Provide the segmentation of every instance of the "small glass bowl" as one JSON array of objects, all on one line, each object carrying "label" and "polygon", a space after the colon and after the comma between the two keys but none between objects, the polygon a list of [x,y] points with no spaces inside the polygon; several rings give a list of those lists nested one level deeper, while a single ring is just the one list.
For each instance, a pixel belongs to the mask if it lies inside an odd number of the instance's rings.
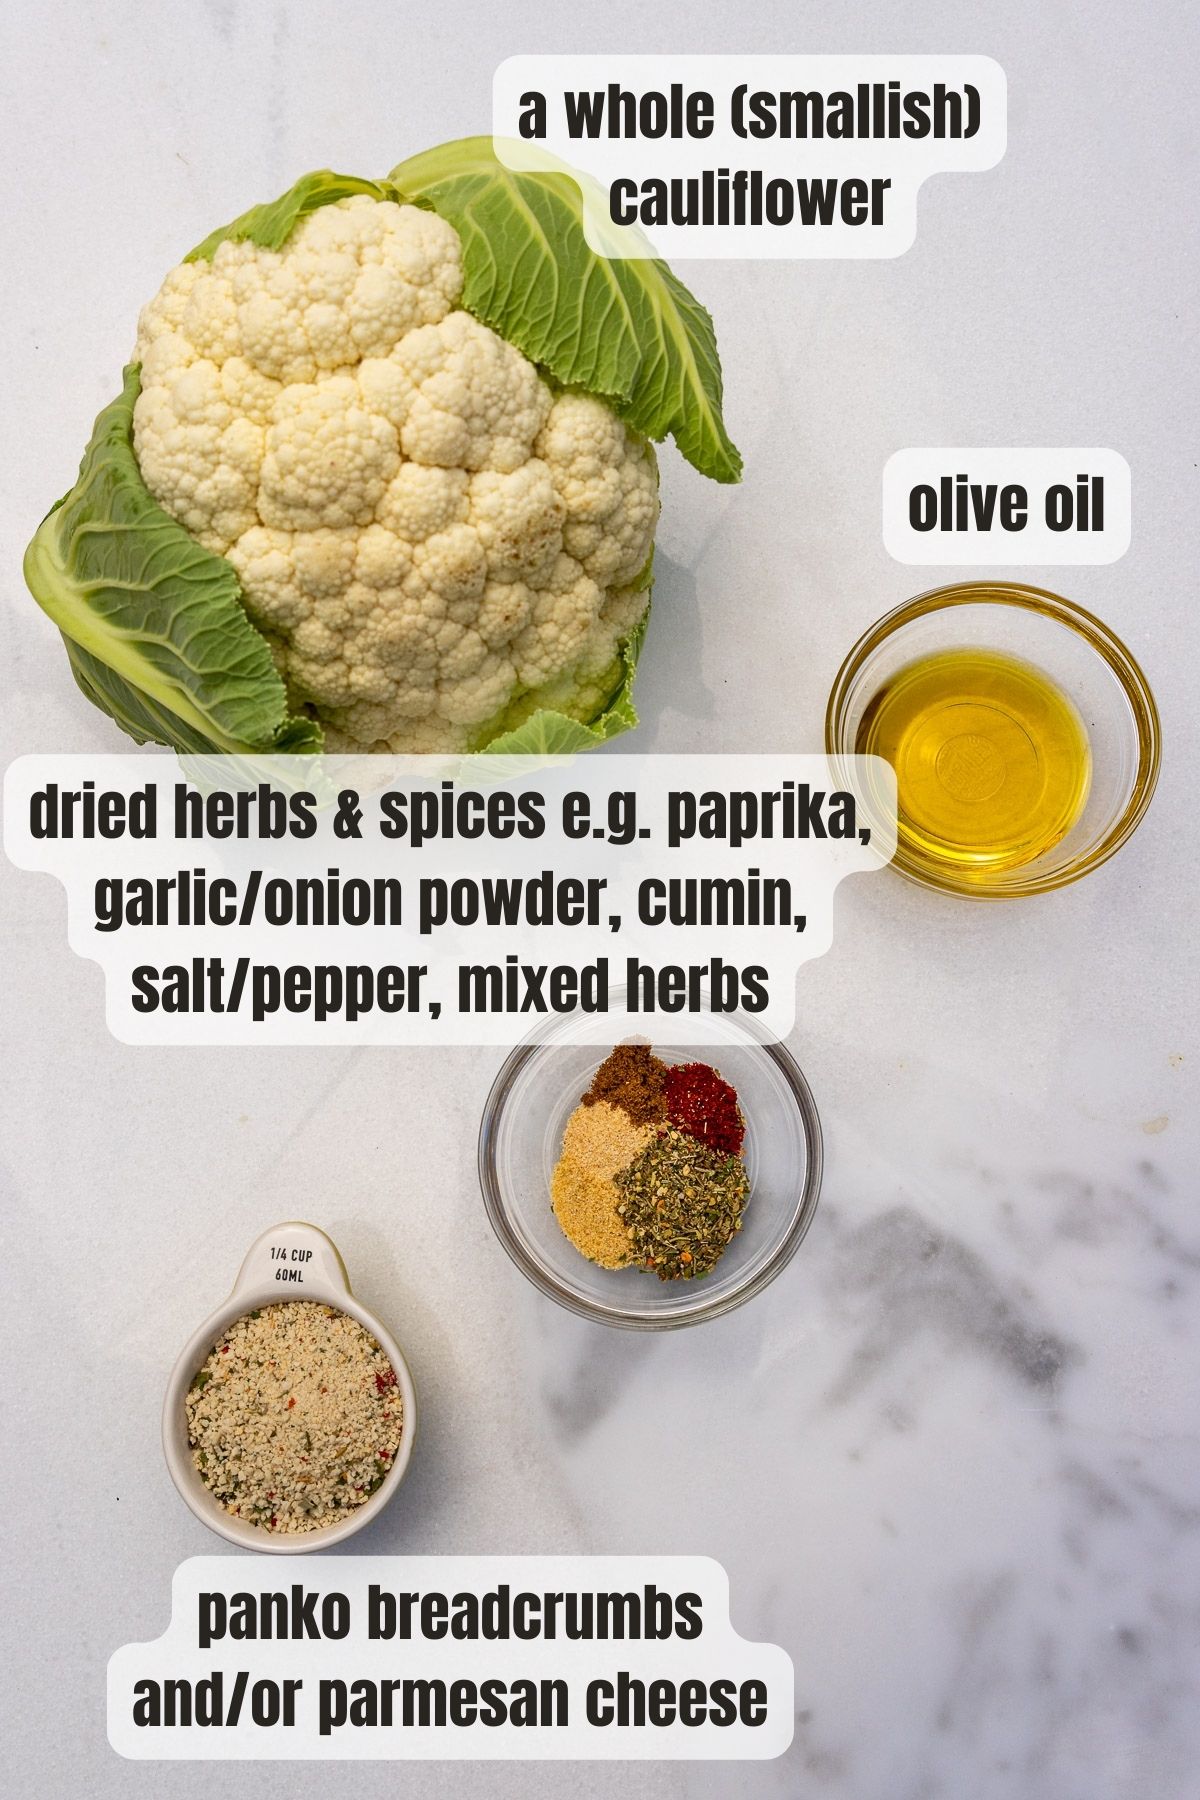
[{"label": "small glass bowl", "polygon": [[1148,808],[1157,781],[1161,752],[1161,729],[1157,707],[1144,674],[1130,652],[1102,622],[1078,606],[1048,591],[1013,583],[972,581],[942,587],[917,596],[880,619],[857,642],[838,671],[826,710],[826,751],[833,760],[854,754],[865,710],[884,684],[914,660],[949,649],[997,650],[1035,665],[1071,698],[1088,732],[1092,762],[1090,794],[1077,821],[1059,842],[1034,860],[974,880],[915,856],[901,840],[892,866],[927,887],[980,900],[1046,893],[1079,879],[1111,857],[1129,838]]},{"label": "small glass bowl", "polygon": [[735,1087],[746,1123],[745,1158],[750,1187],[741,1227],[711,1273],[693,1280],[662,1281],[640,1269],[607,1270],[585,1259],[562,1232],[550,1204],[550,1183],[567,1121],[601,1064],[618,1041],[653,1039],[653,1021],[611,1012],[605,1016],[572,1014],[512,1050],[499,1072],[484,1107],[478,1147],[479,1176],[487,1213],[501,1244],[531,1282],[559,1305],[601,1324],[639,1330],[666,1330],[717,1318],[758,1294],[778,1275],[799,1246],[815,1213],[821,1181],[822,1147],[818,1115],[808,1084],[790,1054],[745,1014],[698,1014],[687,1024],[693,1042],[654,1047],[665,1062],[709,1061]]}]

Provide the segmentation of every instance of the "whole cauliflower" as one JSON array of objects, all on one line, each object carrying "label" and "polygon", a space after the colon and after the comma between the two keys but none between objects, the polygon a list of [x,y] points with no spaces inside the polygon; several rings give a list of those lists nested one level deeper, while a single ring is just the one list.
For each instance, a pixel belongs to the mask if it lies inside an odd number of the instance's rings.
[{"label": "whole cauliflower", "polygon": [[233,565],[248,615],[266,638],[294,709],[321,721],[329,750],[459,751],[487,741],[506,722],[544,704],[586,720],[606,702],[620,648],[648,606],[646,574],[660,508],[654,449],[597,397],[552,390],[531,360],[458,306],[464,285],[459,233],[434,211],[357,194],[309,213],[279,251],[228,239],[211,257],[174,268],[141,316],[136,347],[142,382],[133,415],[133,447],[148,491],[203,546]]},{"label": "whole cauliflower", "polygon": [[639,722],[632,692],[646,627],[659,499],[654,443],[669,437],[699,473],[721,483],[740,480],[741,458],[724,424],[721,366],[711,317],[636,232],[607,232],[601,256],[585,230],[583,178],[564,168],[508,169],[489,138],[467,138],[413,154],[381,180],[317,169],[208,234],[169,275],[145,310],[120,390],[97,416],[73,487],[45,514],[24,553],[25,582],[57,628],[79,690],[134,740],[198,754],[317,756],[322,750],[565,755],[606,743]]}]

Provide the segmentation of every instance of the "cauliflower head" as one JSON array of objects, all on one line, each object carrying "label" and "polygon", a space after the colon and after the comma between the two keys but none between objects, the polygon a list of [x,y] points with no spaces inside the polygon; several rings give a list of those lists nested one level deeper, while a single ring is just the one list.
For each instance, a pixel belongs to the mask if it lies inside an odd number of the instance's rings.
[{"label": "cauliflower head", "polygon": [[148,492],[198,543],[233,566],[247,616],[266,638],[293,710],[320,721],[329,750],[458,751],[476,747],[542,704],[584,721],[598,713],[618,677],[621,647],[647,610],[649,565],[660,505],[654,448],[595,395],[553,389],[533,361],[462,307],[463,259],[459,233],[444,217],[416,206],[356,193],[307,214],[279,249],[227,238],[211,256],[175,267],[141,315],[135,351],[141,385],[133,412],[133,449]]},{"label": "cauliflower head", "polygon": [[144,311],[120,390],[96,418],[73,486],[44,516],[24,554],[26,585],[61,634],[71,672],[83,695],[134,739],[188,753],[317,755],[323,750],[559,755],[594,748],[639,723],[632,691],[645,631],[659,498],[654,444],[669,438],[700,475],[723,484],[740,480],[741,458],[724,424],[722,375],[712,318],[638,234],[614,228],[599,255],[585,229],[583,178],[564,168],[507,169],[490,138],[469,138],[417,152],[380,179],[317,169],[208,234],[169,275]]}]

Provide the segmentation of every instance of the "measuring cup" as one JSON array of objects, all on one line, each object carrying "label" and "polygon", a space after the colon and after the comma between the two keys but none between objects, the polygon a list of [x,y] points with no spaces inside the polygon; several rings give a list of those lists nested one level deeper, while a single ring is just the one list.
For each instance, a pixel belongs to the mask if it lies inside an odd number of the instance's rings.
[{"label": "measuring cup", "polygon": [[[417,1413],[411,1373],[400,1347],[379,1320],[353,1297],[345,1265],[334,1243],[323,1231],[309,1223],[288,1220],[267,1230],[256,1240],[245,1257],[230,1295],[193,1333],[176,1362],[167,1388],[162,1421],[163,1445],[169,1472],[182,1498],[201,1521],[230,1542],[264,1554],[295,1554],[330,1547],[347,1539],[374,1519],[392,1499],[407,1471],[414,1443]],[[191,1383],[219,1337],[235,1320],[254,1309],[290,1301],[314,1301],[331,1305],[358,1321],[377,1340],[392,1365],[403,1404],[403,1431],[393,1463],[375,1493],[335,1522],[304,1533],[275,1533],[225,1511],[202,1481],[189,1445],[185,1401]]]}]

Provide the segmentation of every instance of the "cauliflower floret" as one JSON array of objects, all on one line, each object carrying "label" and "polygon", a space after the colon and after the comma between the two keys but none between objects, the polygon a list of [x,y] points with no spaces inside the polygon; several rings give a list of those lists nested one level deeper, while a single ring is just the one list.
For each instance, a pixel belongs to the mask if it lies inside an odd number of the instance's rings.
[{"label": "cauliflower floret", "polygon": [[242,296],[237,305],[238,334],[242,353],[260,373],[284,383],[309,383],[316,379],[319,366],[310,346],[304,301],[300,289],[277,272],[263,268],[259,283],[235,282],[233,292]]},{"label": "cauliflower floret", "polygon": [[412,544],[396,533],[377,522],[352,535],[355,547],[354,573],[359,583],[377,589],[398,588],[412,568]]},{"label": "cauliflower floret", "polygon": [[155,388],[168,383],[196,360],[197,353],[194,346],[178,332],[164,329],[143,341],[139,351],[141,363],[141,398],[152,393]]},{"label": "cauliflower floret", "polygon": [[168,490],[173,496],[172,511],[205,547],[224,554],[233,540],[255,522],[258,481],[263,458],[263,431],[248,419],[236,416],[224,393],[218,366],[207,358],[173,367],[157,385],[141,392],[135,408],[139,463],[150,491]]},{"label": "cauliflower floret", "polygon": [[281,390],[281,384],[264,375],[243,357],[235,355],[224,361],[220,368],[222,391],[232,411],[256,424],[266,427],[271,421],[275,402]]},{"label": "cauliflower floret", "polygon": [[537,688],[574,663],[601,609],[604,593],[575,560],[564,553],[558,557],[550,580],[543,589],[534,593],[529,623],[513,643],[513,660],[523,687]]},{"label": "cauliflower floret", "polygon": [[625,427],[601,401],[583,394],[569,393],[558,396],[544,425],[536,449],[554,472],[557,486],[574,519],[597,520],[606,517],[617,504],[619,473],[625,450]]},{"label": "cauliflower floret", "polygon": [[536,445],[538,455],[544,458],[566,511],[563,545],[597,581],[610,586],[621,586],[633,581],[645,565],[652,546],[659,513],[657,467],[651,448],[636,437],[596,398],[579,394],[564,394],[556,400]]},{"label": "cauliflower floret", "polygon": [[509,473],[526,461],[551,406],[551,395],[532,364],[508,343],[464,312],[454,312],[441,324],[410,333],[393,350],[391,359],[412,387],[400,432],[405,456],[418,463],[472,470],[490,468]]},{"label": "cauliflower floret", "polygon": [[292,533],[255,525],[242,534],[229,550],[228,557],[241,582],[246,610],[255,623],[274,633],[284,633],[301,622],[311,608],[297,582],[292,551]]},{"label": "cauliflower floret", "polygon": [[192,285],[183,310],[179,330],[200,355],[220,362],[237,355],[242,342],[237,308],[230,280],[201,265],[201,272]]},{"label": "cauliflower floret", "polygon": [[524,583],[489,581],[486,585],[476,617],[476,628],[486,643],[496,646],[509,642],[521,632],[532,612],[533,596],[531,591]]},{"label": "cauliflower floret", "polygon": [[483,471],[472,477],[470,485],[471,520],[486,553],[489,575],[502,581],[523,580],[537,587],[549,579],[563,547],[563,527],[567,509],[556,491],[547,464],[532,458],[511,474]]},{"label": "cauliflower floret", "polygon": [[415,544],[453,525],[466,522],[468,515],[468,477],[465,470],[434,468],[411,462],[403,464],[383,495],[378,508],[378,520],[398,535]]},{"label": "cauliflower floret", "polygon": [[179,333],[192,291],[203,270],[203,265],[196,263],[184,263],[173,269],[167,276],[157,294],[141,311],[139,318],[137,347],[135,353],[137,359],[144,362],[149,347],[162,335]]},{"label": "cauliflower floret", "polygon": [[265,440],[259,510],[263,523],[297,529],[371,523],[377,505],[400,463],[394,427],[363,404],[358,384],[352,376],[336,376],[318,384],[296,384],[283,388],[275,402]]},{"label": "cauliflower floret", "polygon": [[414,565],[430,588],[450,601],[479,601],[488,575],[483,548],[475,531],[469,525],[461,524],[435,534],[414,547]]},{"label": "cauliflower floret", "polygon": [[514,664],[499,653],[487,653],[482,661],[475,666],[469,677],[444,686],[440,689],[438,710],[441,717],[460,727],[478,726],[500,713],[511,697],[514,684]]},{"label": "cauliflower floret", "polygon": [[646,565],[659,512],[654,452],[598,401],[570,393],[554,397],[533,363],[461,309],[462,272],[459,237],[437,214],[362,196],[317,208],[279,252],[227,240],[211,259],[175,269],[138,321],[141,392],[134,413],[134,444],[145,481],[159,502],[208,548],[228,557],[240,580],[247,613],[264,634],[294,704],[317,712],[330,750],[456,751],[510,713],[544,702],[589,718],[611,694],[620,642],[640,620],[648,598],[631,586]]},{"label": "cauliflower floret", "polygon": [[310,531],[297,531],[292,537],[292,556],[297,584],[303,592],[317,599],[329,599],[343,594],[350,586],[355,577],[358,533],[352,529],[325,529]]}]

